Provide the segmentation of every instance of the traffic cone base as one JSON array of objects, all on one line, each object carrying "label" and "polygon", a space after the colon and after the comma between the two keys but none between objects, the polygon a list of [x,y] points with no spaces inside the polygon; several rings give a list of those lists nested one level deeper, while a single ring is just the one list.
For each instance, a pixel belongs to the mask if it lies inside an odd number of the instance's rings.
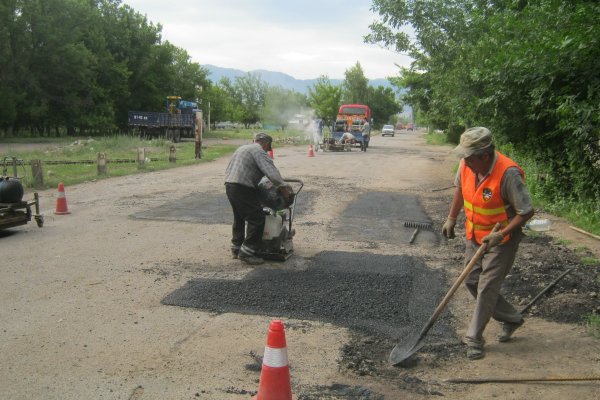
[{"label": "traffic cone base", "polygon": [[281,320],[275,320],[270,323],[268,336],[264,354],[258,392],[252,399],[255,400],[292,400],[291,384],[290,377],[284,328]]},{"label": "traffic cone base", "polygon": [[65,195],[64,184],[59,182],[58,187],[58,196],[56,202],[56,208],[54,213],[60,215],[66,214],[70,214],[70,211],[68,210],[66,197]]}]

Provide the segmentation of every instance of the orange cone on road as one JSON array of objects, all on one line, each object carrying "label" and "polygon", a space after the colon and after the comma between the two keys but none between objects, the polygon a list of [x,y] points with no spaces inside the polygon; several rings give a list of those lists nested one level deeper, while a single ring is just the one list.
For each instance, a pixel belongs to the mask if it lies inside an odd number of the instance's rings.
[{"label": "orange cone on road", "polygon": [[310,144],[309,147],[309,157],[314,157],[315,155],[314,151],[314,147],[313,144]]},{"label": "orange cone on road", "polygon": [[58,196],[56,201],[56,205],[55,214],[59,214],[60,215],[65,214],[69,214],[70,212],[67,206],[67,202],[65,194],[64,184],[59,182],[58,187]]},{"label": "orange cone on road", "polygon": [[269,150],[268,154],[271,159],[274,159],[274,153],[272,149],[270,150]]},{"label": "orange cone on road", "polygon": [[264,353],[258,393],[251,400],[292,400],[291,385],[288,362],[285,334],[283,322],[279,320],[274,320],[270,323],[266,346]]}]

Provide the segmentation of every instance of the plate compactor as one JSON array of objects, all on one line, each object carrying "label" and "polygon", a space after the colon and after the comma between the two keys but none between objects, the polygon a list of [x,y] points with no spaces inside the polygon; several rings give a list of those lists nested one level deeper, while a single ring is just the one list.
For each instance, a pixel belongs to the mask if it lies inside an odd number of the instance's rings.
[{"label": "plate compactor", "polygon": [[259,257],[270,260],[284,261],[291,257],[293,250],[293,237],[296,231],[292,227],[296,203],[299,194],[303,186],[303,182],[298,179],[285,179],[284,181],[292,187],[294,194],[287,201],[282,198],[273,184],[268,178],[264,177],[259,183],[258,187],[261,202],[265,216],[265,225],[262,238],[262,247],[258,253]]}]

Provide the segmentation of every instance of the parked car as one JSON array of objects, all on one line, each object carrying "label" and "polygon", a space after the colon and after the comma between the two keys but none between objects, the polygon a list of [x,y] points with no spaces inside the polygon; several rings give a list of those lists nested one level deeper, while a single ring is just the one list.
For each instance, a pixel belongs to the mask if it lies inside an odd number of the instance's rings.
[{"label": "parked car", "polygon": [[395,130],[393,125],[384,125],[381,131],[381,136],[391,135],[393,138],[395,135]]}]

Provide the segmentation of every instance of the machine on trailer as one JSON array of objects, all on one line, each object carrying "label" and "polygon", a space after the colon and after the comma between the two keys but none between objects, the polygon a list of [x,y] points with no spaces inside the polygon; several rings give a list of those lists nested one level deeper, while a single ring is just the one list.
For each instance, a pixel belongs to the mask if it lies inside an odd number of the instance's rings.
[{"label": "machine on trailer", "polygon": [[320,146],[323,151],[350,151],[352,146],[358,145],[363,149],[367,149],[370,138],[370,128],[373,121],[371,117],[371,111],[369,106],[361,104],[343,104],[340,107],[334,123],[331,129],[331,134],[324,138],[323,142]]},{"label": "machine on trailer", "polygon": [[197,102],[187,101],[178,96],[166,96],[165,111],[161,112],[133,111],[129,111],[128,116],[128,125],[132,128],[134,132],[146,137],[166,137],[174,142],[178,142],[183,138],[193,138],[196,131],[202,123],[202,112],[198,107]]},{"label": "machine on trailer", "polygon": [[[0,230],[26,224],[34,217],[38,227],[42,227],[44,220],[43,215],[40,214],[39,200],[38,193],[34,193],[34,201],[23,201],[24,191],[23,187],[17,174],[17,159],[13,157],[5,157],[3,163],[3,172],[0,178]],[[7,176],[7,167],[9,163],[8,159],[12,159],[13,171],[13,177]],[[35,207],[35,215],[32,211],[31,206]]]},{"label": "machine on trailer", "polygon": [[265,216],[265,225],[262,240],[262,247],[258,254],[261,258],[273,260],[284,261],[291,257],[293,250],[293,238],[296,230],[292,227],[295,214],[295,207],[298,196],[303,186],[303,181],[296,179],[285,179],[285,182],[291,185],[294,190],[294,194],[291,199],[286,202],[279,194],[271,181],[264,177],[258,184],[261,202]]}]

